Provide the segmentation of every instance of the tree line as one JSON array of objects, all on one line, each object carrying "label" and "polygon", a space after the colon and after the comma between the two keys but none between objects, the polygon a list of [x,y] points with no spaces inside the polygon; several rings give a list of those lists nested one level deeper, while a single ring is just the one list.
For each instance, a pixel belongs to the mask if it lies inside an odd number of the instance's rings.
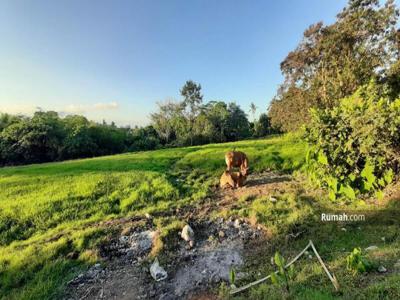
[{"label": "tree line", "polygon": [[[151,115],[152,124],[159,136],[163,144],[179,146],[235,141],[252,137],[261,137],[272,133],[268,116],[264,113],[261,114],[257,121],[253,115],[253,122],[249,121],[246,113],[234,102],[227,103],[223,101],[211,101],[203,104],[203,96],[201,93],[201,85],[191,81],[187,81],[180,92],[183,100],[179,102],[167,101],[157,104],[158,108],[156,112]],[[256,109],[255,105],[252,103],[249,110],[254,114]]]},{"label": "tree line", "polygon": [[[151,114],[151,124],[143,127],[119,127],[114,124],[98,123],[89,120],[83,116],[77,115],[69,115],[62,118],[54,111],[38,111],[31,117],[6,114],[0,114],[0,166],[47,162],[91,157],[136,151],[151,150],[161,148],[233,141],[254,137],[261,137],[271,133],[269,119],[266,114],[261,114],[258,120],[249,121],[245,112],[235,102],[227,103],[220,101],[211,101],[204,104],[200,85],[192,81],[187,81],[181,90],[182,101],[158,103],[157,111]],[[253,103],[253,113],[255,108]]]}]

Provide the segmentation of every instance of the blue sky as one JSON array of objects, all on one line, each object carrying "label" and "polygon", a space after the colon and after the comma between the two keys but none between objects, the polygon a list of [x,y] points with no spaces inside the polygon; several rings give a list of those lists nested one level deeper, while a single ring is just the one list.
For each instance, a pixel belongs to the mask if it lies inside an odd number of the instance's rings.
[{"label": "blue sky", "polygon": [[230,1],[200,0],[196,1],[182,0],[145,1],[139,0],[92,1],[60,0],[56,1],[26,0],[0,0],[0,111],[29,114],[37,107],[47,110],[82,114],[93,120],[115,121],[121,125],[148,125],[150,112],[155,110],[157,101],[169,99],[180,99],[179,90],[188,78],[201,83],[205,100],[236,101],[247,113],[250,102],[254,102],[261,112],[265,112],[282,79],[279,65],[289,51],[295,48],[302,36],[303,31],[311,24],[320,21],[331,23],[347,1],[341,0]]}]

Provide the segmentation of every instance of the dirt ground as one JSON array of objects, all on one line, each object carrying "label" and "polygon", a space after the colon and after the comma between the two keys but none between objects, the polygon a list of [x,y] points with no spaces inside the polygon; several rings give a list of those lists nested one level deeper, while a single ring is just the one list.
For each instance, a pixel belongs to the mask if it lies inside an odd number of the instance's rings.
[{"label": "dirt ground", "polygon": [[[195,207],[184,208],[171,213],[175,214],[184,220],[189,220],[188,224],[193,228],[195,239],[195,246],[190,248],[187,242],[180,238],[174,239],[173,252],[168,254],[168,259],[159,263],[167,271],[168,277],[164,280],[156,282],[150,275],[149,268],[152,263],[147,257],[151,250],[153,237],[156,233],[156,228],[152,228],[151,222],[147,222],[147,226],[138,228],[134,225],[137,220],[119,220],[111,221],[109,225],[114,225],[118,223],[132,223],[132,228],[109,242],[101,251],[105,261],[101,264],[97,264],[70,282],[64,299],[218,299],[213,292],[222,282],[229,283],[229,273],[231,268],[239,269],[243,265],[256,244],[268,243],[265,231],[260,226],[252,225],[247,220],[230,218],[226,219],[220,218],[210,220],[211,211],[231,208],[239,198],[255,196],[277,194],[299,187],[299,183],[290,176],[273,172],[266,172],[261,174],[253,174],[248,177],[246,185],[241,188],[233,190],[215,190],[213,196],[204,200],[202,204]],[[246,274],[237,273],[237,278]]]}]

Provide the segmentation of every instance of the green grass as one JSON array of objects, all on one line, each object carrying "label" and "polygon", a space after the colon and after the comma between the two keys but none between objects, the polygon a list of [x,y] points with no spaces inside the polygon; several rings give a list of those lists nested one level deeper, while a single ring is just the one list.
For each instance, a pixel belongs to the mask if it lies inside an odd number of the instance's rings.
[{"label": "green grass", "polygon": [[[310,239],[314,242],[319,253],[329,268],[336,276],[340,284],[340,292],[336,291],[313,253],[309,251],[312,257],[305,256],[295,263],[296,276],[291,285],[291,294],[287,295],[283,289],[274,285],[269,281],[251,288],[243,293],[236,295],[233,299],[281,299],[285,298],[294,299],[400,299],[400,270],[394,268],[394,264],[400,259],[400,199],[394,200],[385,205],[377,207],[365,204],[361,201],[345,205],[331,202],[325,194],[316,194],[305,185],[305,189],[289,190],[285,194],[272,195],[279,199],[275,202],[269,201],[269,195],[264,195],[260,197],[239,199],[232,210],[219,212],[223,215],[241,216],[263,225],[271,233],[272,238],[253,253],[242,271],[249,274],[247,278],[235,284],[239,286],[261,278],[276,270],[276,266],[271,265],[271,259],[276,251],[280,252],[288,261],[296,256],[308,243]],[[364,253],[373,266],[370,272],[353,276],[351,272],[346,269],[346,258],[354,248],[359,247],[363,250],[372,245],[378,246],[378,250]],[[350,223],[324,223],[320,221],[321,212],[341,211],[352,211],[362,214],[366,214],[366,221]],[[377,270],[380,265],[386,266],[388,272],[382,275]],[[289,234],[303,232],[299,237],[293,238]]]},{"label": "green grass", "polygon": [[[233,143],[217,144],[195,147],[168,149],[46,164],[4,168],[0,170],[0,298],[15,299],[43,299],[54,298],[61,293],[66,282],[82,269],[94,262],[97,258],[96,248],[113,229],[95,225],[104,220],[150,213],[164,212],[182,206],[193,203],[207,196],[210,187],[218,182],[219,176],[225,167],[224,153],[233,148],[246,152],[249,157],[252,171],[261,171],[268,168],[282,170],[290,172],[301,168],[305,154],[305,144],[294,136],[286,136],[260,140],[244,141]],[[68,258],[71,253],[78,253],[78,259]]]},{"label": "green grass", "polygon": [[[169,240],[177,239],[176,232],[184,225],[173,213],[165,214],[185,205],[194,205],[209,195],[211,187],[215,185],[225,167],[224,153],[234,148],[246,152],[250,159],[251,172],[259,172],[268,169],[281,170],[290,173],[302,169],[307,146],[293,134],[266,139],[134,153],[89,159],[0,169],[0,299],[50,299],[59,298],[67,282],[84,269],[99,259],[97,250],[106,237],[115,233],[117,227],[101,225],[103,221],[150,213],[155,215],[154,224],[162,230],[152,252],[156,252],[175,244]],[[269,260],[277,250],[286,258],[293,258],[312,239],[324,260],[337,277],[341,286],[341,292],[336,292],[315,258],[302,258],[295,266],[297,275],[292,283],[292,299],[400,299],[400,275],[392,267],[400,256],[400,241],[399,222],[385,224],[378,222],[343,225],[322,223],[318,221],[320,211],[337,209],[339,204],[330,202],[324,193],[315,192],[305,184],[302,188],[288,190],[275,196],[279,200],[274,204],[269,201],[269,195],[239,199],[231,210],[219,214],[245,217],[267,228],[272,238],[260,247],[254,249],[252,259],[247,262],[243,269],[250,276],[239,281],[237,285],[245,284],[275,270]],[[390,271],[386,274],[372,273],[353,276],[346,269],[346,256],[356,247],[364,248],[376,244],[380,250],[366,255],[375,265],[384,265]],[[238,295],[236,299],[281,299],[286,296],[281,289],[267,282]],[[343,209],[372,210],[376,220],[387,218],[379,214],[379,208],[367,206],[360,201],[353,204],[341,204]],[[304,232],[297,239],[287,239],[288,234],[294,232]],[[400,209],[400,201],[394,201],[390,209]]]}]

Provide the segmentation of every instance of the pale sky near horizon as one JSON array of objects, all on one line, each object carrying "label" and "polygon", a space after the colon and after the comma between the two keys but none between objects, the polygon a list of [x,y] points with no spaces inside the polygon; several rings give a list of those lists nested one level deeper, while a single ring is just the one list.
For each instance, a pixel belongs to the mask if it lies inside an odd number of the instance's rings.
[{"label": "pale sky near horizon", "polygon": [[282,80],[279,65],[289,51],[294,49],[301,39],[303,32],[310,24],[320,21],[332,23],[347,1],[341,0],[227,1],[199,0],[193,1],[185,0],[152,1],[140,0],[128,1],[61,0],[57,1],[31,0],[0,0],[0,112],[31,114],[36,108],[82,114],[95,121],[114,121],[120,125],[146,125],[149,121],[148,115],[156,109],[156,102],[168,99],[180,99],[179,90],[187,79],[194,80],[202,85],[205,101],[216,100],[235,101],[248,113],[250,102],[255,102],[260,112],[264,112]]}]

